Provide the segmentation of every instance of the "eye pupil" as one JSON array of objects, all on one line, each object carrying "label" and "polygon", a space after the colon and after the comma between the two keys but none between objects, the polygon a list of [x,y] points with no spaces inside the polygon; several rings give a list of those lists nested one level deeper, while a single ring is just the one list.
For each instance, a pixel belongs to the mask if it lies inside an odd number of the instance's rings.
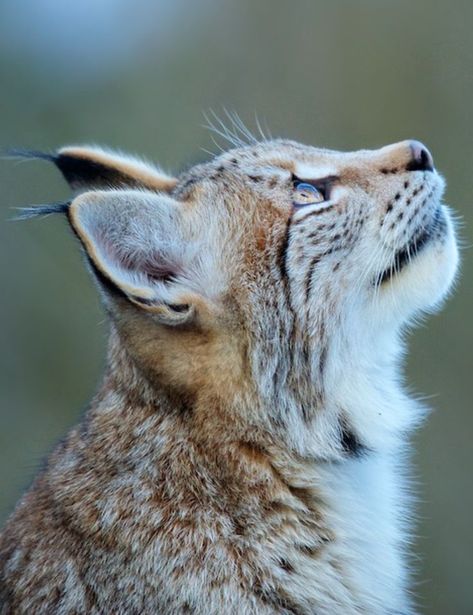
[{"label": "eye pupil", "polygon": [[316,204],[325,201],[325,196],[322,191],[312,184],[305,182],[298,182],[294,184],[295,195],[294,195],[293,204],[297,207],[301,207],[307,205]]}]

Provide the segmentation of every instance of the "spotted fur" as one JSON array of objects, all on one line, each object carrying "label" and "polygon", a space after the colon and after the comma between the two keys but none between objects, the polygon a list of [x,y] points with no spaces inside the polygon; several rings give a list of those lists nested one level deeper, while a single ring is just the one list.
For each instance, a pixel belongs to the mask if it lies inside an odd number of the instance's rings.
[{"label": "spotted fur", "polygon": [[[279,139],[241,145],[172,179],[149,165],[88,148],[67,148],[51,157],[79,194],[64,207],[98,282],[111,324],[108,367],[101,386],[78,427],[68,434],[17,506],[0,536],[0,595],[2,615],[56,613],[299,615],[413,614],[406,549],[410,511],[404,464],[406,439],[425,413],[400,387],[399,374],[402,329],[419,313],[437,306],[450,287],[458,258],[449,213],[441,201],[443,181],[435,171],[413,165],[413,146],[407,141],[377,150],[339,153]],[[313,181],[330,179],[330,193],[324,203],[294,208],[294,177]]]}]

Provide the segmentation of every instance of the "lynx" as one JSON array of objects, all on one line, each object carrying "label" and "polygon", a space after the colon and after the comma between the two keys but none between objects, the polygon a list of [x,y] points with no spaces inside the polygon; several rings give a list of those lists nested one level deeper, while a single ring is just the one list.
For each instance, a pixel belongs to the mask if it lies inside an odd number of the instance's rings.
[{"label": "lynx", "polygon": [[379,149],[342,153],[278,139],[239,144],[174,178],[140,160],[92,147],[66,147],[49,156],[74,190],[75,197],[67,204],[25,210],[25,217],[62,211],[80,242],[111,322],[108,363],[103,382],[80,424],[59,444],[0,534],[0,614],[302,615],[413,614],[407,545],[412,507],[406,482],[405,454],[410,434],[426,412],[402,390],[400,371],[404,331],[418,314],[437,308],[451,286],[459,260],[451,217],[442,200],[444,182],[435,170],[430,152],[418,141],[405,141]]}]

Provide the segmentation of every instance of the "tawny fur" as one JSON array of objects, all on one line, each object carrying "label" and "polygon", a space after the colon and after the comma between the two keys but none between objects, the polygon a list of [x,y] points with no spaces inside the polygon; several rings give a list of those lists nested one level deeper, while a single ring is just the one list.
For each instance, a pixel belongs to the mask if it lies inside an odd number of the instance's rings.
[{"label": "tawny fur", "polygon": [[[399,382],[400,333],[413,316],[436,306],[449,289],[458,259],[448,211],[441,203],[442,180],[429,166],[418,164],[419,145],[405,142],[374,151],[343,153],[317,149],[287,141],[268,141],[236,148],[173,179],[150,167],[92,148],[63,148],[54,159],[72,186],[79,192],[68,209],[69,221],[81,241],[100,288],[111,323],[107,370],[102,384],[79,426],[64,439],[13,513],[0,536],[0,614],[101,614],[290,615],[413,614],[406,548],[410,514],[405,467],[406,439],[425,411],[405,395]],[[328,189],[323,199],[296,208],[300,180]]]}]

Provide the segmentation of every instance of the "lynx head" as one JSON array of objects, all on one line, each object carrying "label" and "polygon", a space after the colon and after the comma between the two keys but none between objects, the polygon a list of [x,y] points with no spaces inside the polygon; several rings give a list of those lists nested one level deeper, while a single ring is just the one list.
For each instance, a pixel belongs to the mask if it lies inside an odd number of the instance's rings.
[{"label": "lynx head", "polygon": [[67,147],[52,158],[78,193],[68,208],[68,218],[84,248],[123,346],[150,385],[180,392],[195,401],[193,421],[258,439],[258,434],[281,440],[301,454],[333,460],[395,442],[397,434],[415,421],[415,408],[398,411],[399,389],[395,384],[399,334],[404,324],[419,312],[436,307],[451,285],[457,264],[457,250],[448,210],[441,202],[444,184],[427,149],[417,141],[405,141],[376,150],[341,153],[283,140],[270,140],[237,147],[172,179],[153,166],[93,148]]}]

